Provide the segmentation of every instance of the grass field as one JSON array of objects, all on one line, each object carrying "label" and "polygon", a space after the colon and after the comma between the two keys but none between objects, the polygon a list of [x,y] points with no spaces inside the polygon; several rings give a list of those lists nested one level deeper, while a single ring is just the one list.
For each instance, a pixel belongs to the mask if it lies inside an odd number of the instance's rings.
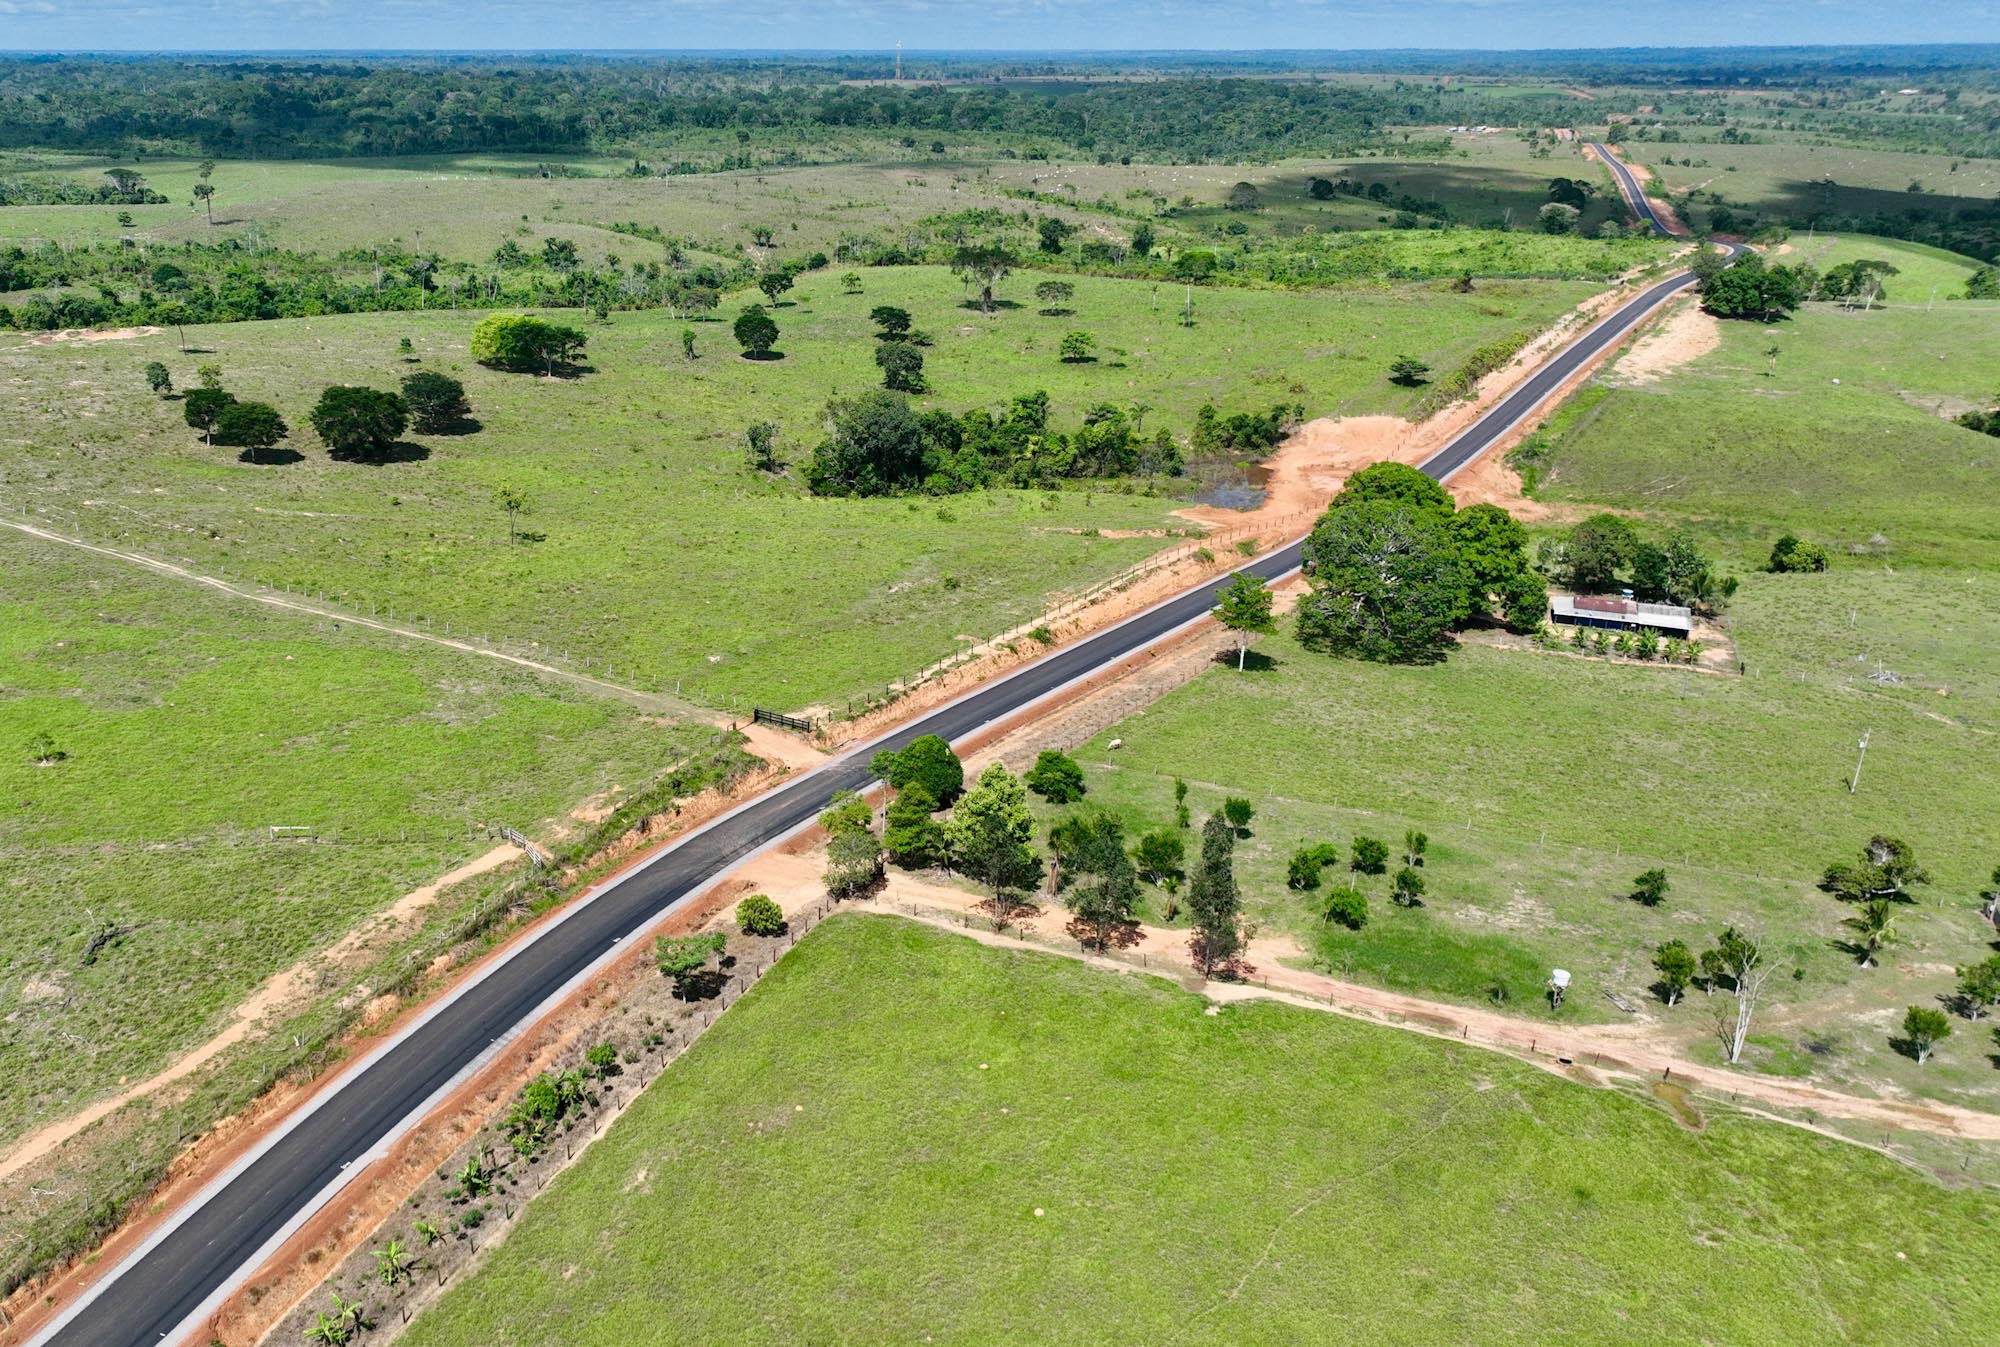
[{"label": "grass field", "polygon": [[2000,556],[2000,457],[1994,440],[1951,423],[1970,406],[1991,406],[2000,378],[2000,304],[1970,301],[1927,303],[1931,286],[1961,287],[1973,264],[1952,255],[1883,240],[1847,238],[1813,245],[1809,256],[1823,266],[1863,256],[1889,260],[1904,272],[1888,281],[1892,309],[1867,312],[1814,303],[1777,325],[1724,324],[1721,348],[1656,382],[1637,387],[1619,382],[1559,439],[1543,497],[1703,517],[1704,526],[1741,541],[1744,564],[1760,563],[1775,533],[1788,528],[1826,544],[1896,565],[1993,564]]},{"label": "grass field", "polygon": [[[402,894],[491,847],[484,826],[504,822],[541,836],[585,797],[615,785],[635,789],[713,736],[707,727],[665,725],[612,701],[495,662],[289,615],[0,530],[0,910],[0,1146],[37,1123],[68,1114],[124,1079],[137,1080],[221,1027],[248,991]],[[269,842],[267,825],[309,825],[341,845]],[[99,921],[138,928],[85,962],[85,944]],[[29,743],[46,733],[68,757],[54,766],[36,766]]]},{"label": "grass field", "polygon": [[[1173,288],[1079,277],[1071,317],[1043,318],[1032,309],[1033,273],[1015,275],[1000,294],[1025,305],[988,317],[963,307],[964,289],[939,268],[870,269],[861,295],[844,295],[835,276],[815,273],[776,311],[783,361],[741,361],[725,322],[695,324],[701,360],[681,358],[678,323],[651,311],[590,328],[592,374],[563,382],[486,371],[465,359],[474,313],[366,315],[190,330],[203,355],[178,356],[172,332],[137,341],[0,349],[0,376],[25,412],[7,438],[0,489],[16,509],[52,510],[55,524],[277,583],[291,583],[541,648],[636,684],[726,704],[733,694],[794,706],[861,694],[1041,611],[1047,598],[1112,573],[1161,544],[1089,531],[1169,527],[1174,501],[1099,491],[995,492],[941,500],[823,501],[745,470],[743,427],[766,418],[782,427],[784,455],[797,462],[818,442],[827,398],[876,386],[868,309],[898,303],[934,334],[927,404],[959,410],[1046,388],[1064,430],[1100,399],[1148,404],[1147,424],[1185,433],[1205,400],[1230,411],[1301,402],[1309,414],[1403,410],[1415,395],[1386,381],[1387,361],[1406,352],[1448,369],[1485,340],[1548,322],[1592,291],[1586,283],[1492,282],[1465,296],[1431,284],[1307,294],[1228,290],[1198,296],[1195,328],[1181,328]],[[304,416],[326,382],[388,385],[412,368],[442,369],[466,380],[481,433],[425,440],[422,460],[377,467],[330,463],[312,442]],[[198,362],[219,360],[232,391],[278,404],[306,461],[286,467],[247,467],[186,429],[178,404],[148,396],[140,368],[157,357],[187,386]],[[522,525],[544,541],[510,547],[496,493],[505,486],[529,497]],[[1067,366],[1056,355],[1062,332],[1081,327],[1097,334],[1100,360]],[[394,351],[407,334],[424,362],[405,366]]]},{"label": "grass field", "polygon": [[[1697,189],[1717,191],[1732,203],[1803,219],[1828,211],[1840,215],[1900,214],[1913,208],[1935,215],[1988,206],[2000,191],[2000,161],[1806,143],[1769,133],[1758,133],[1771,142],[1745,145],[1643,141],[1626,144],[1621,152],[1650,169],[1672,195]],[[1921,194],[1908,191],[1912,183],[1922,184]]]},{"label": "grass field", "polygon": [[1354,1343],[1691,1341],[1960,1343],[2000,1307],[1982,1254],[1997,1219],[1991,1194],[1953,1192],[1877,1156],[1784,1127],[1720,1116],[1695,1135],[1636,1098],[1589,1090],[1502,1057],[1290,1007],[1247,1003],[1204,1015],[1205,1000],[1149,979],[1115,977],[1049,956],[1004,952],[889,918],[838,917],[799,945],[522,1215],[505,1242],[407,1330],[412,1347],[494,1343],[651,1344],[718,1342]]}]

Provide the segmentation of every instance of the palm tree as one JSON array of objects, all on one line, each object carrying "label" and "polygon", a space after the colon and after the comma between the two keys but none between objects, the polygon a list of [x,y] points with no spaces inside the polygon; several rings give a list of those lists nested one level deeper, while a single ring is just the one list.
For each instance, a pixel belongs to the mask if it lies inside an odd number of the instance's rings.
[{"label": "palm tree", "polygon": [[1857,934],[1851,945],[1858,956],[1861,967],[1875,967],[1875,955],[1883,947],[1895,941],[1893,905],[1889,899],[1873,899],[1863,904],[1858,915],[1844,920],[1843,924]]}]

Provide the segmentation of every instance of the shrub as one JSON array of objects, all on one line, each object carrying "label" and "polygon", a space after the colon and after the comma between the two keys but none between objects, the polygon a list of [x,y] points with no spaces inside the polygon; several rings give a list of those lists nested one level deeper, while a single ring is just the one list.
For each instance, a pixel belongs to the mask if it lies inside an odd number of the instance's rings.
[{"label": "shrub", "polygon": [[1774,573],[1805,572],[1824,572],[1830,563],[1826,549],[1820,545],[1804,541],[1787,532],[1774,543],[1767,569]]},{"label": "shrub", "polygon": [[1337,849],[1333,844],[1323,843],[1301,848],[1295,852],[1288,864],[1287,873],[1288,888],[1300,891],[1311,891],[1319,888],[1323,867],[1337,862]]},{"label": "shrub", "polygon": [[1323,917],[1327,922],[1340,924],[1351,930],[1359,930],[1366,924],[1368,917],[1368,903],[1365,895],[1351,887],[1343,887],[1331,891],[1324,902]]},{"label": "shrub", "polygon": [[882,750],[872,759],[869,770],[896,790],[902,791],[914,784],[923,786],[933,801],[932,810],[948,806],[962,793],[964,780],[963,766],[947,741],[934,733],[917,738],[900,751]]},{"label": "shrub", "polygon": [[1034,765],[1023,778],[1028,788],[1053,804],[1070,804],[1082,799],[1087,791],[1082,770],[1073,759],[1056,750],[1042,750]]},{"label": "shrub", "polygon": [[471,413],[462,382],[431,370],[410,374],[401,381],[402,396],[409,408],[413,426],[418,432],[430,434],[447,433],[459,427]]},{"label": "shrub", "polygon": [[1350,867],[1357,873],[1376,875],[1384,873],[1389,853],[1387,845],[1380,840],[1369,836],[1359,835],[1354,838],[1351,850]]},{"label": "shrub", "polygon": [[1424,876],[1413,868],[1406,866],[1397,872],[1393,880],[1392,899],[1398,906],[1413,907],[1422,906],[1422,898],[1427,886]]},{"label": "shrub", "polygon": [[1256,812],[1254,806],[1247,798],[1231,796],[1225,798],[1222,812],[1225,819],[1239,834],[1247,834],[1248,827]]},{"label": "shrub", "polygon": [[746,935],[764,937],[781,935],[786,927],[786,919],[780,906],[766,894],[749,895],[738,904],[735,915],[739,927]]}]

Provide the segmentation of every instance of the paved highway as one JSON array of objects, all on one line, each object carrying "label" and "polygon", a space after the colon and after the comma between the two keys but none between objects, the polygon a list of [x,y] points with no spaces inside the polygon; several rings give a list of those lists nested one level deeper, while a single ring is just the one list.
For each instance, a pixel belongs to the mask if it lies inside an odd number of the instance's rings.
[{"label": "paved highway", "polygon": [[[955,742],[1051,696],[1068,685],[1204,619],[1228,576],[1199,586],[933,710],[914,723],[846,753],[687,834],[645,864],[583,897],[362,1061],[174,1215],[160,1230],[65,1309],[32,1342],[63,1347],[142,1347],[195,1335],[229,1290],[450,1090],[581,982],[688,899],[745,860],[810,824],[836,790],[861,790],[873,781],[867,765],[874,752],[933,732]],[[1683,274],[1655,284],[1583,333],[1525,383],[1421,466],[1442,482],[1526,417],[1577,369],[1693,280]],[[1303,544],[1294,542],[1241,568],[1274,581],[1299,568]]]},{"label": "paved highway", "polygon": [[1630,168],[1619,159],[1608,145],[1593,142],[1590,147],[1610,169],[1629,208],[1658,234],[1671,237],[1673,233],[1659,217]]}]

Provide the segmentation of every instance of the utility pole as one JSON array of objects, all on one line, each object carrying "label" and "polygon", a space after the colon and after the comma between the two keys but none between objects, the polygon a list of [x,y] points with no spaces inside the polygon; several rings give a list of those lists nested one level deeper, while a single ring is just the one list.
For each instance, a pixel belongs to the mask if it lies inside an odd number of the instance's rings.
[{"label": "utility pole", "polygon": [[895,67],[895,80],[900,83],[903,78],[902,53],[902,43],[899,39],[896,44]]},{"label": "utility pole", "polygon": [[1856,766],[1850,782],[1850,795],[1854,794],[1858,787],[1858,781],[1872,734],[1872,729],[1865,732],[1859,742],[1859,750]]}]

